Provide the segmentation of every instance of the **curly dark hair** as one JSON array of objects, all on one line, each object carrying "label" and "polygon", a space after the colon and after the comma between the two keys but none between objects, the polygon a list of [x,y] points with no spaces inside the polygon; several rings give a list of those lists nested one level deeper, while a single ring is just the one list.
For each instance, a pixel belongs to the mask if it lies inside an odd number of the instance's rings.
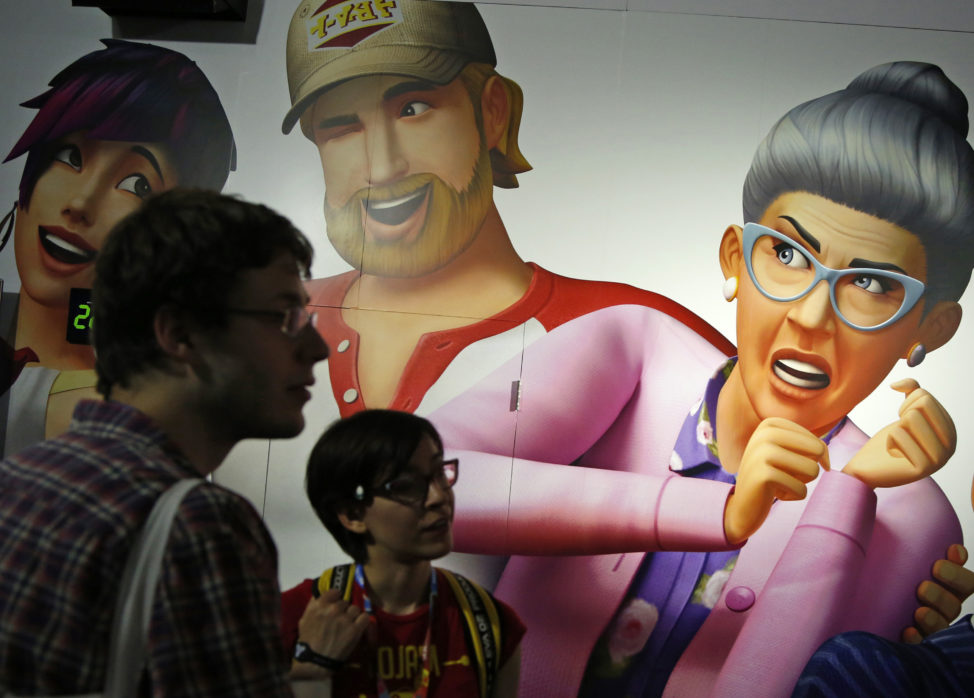
[{"label": "curly dark hair", "polygon": [[154,336],[154,318],[159,309],[168,305],[180,307],[202,326],[223,327],[227,320],[221,308],[225,306],[232,288],[242,270],[264,268],[283,252],[293,256],[307,278],[313,254],[310,244],[288,219],[263,206],[211,191],[176,188],[149,199],[145,205],[120,221],[113,229],[98,256],[92,297],[93,313],[92,331],[99,391],[108,398],[112,385],[129,386],[132,378],[148,369],[164,366],[165,358]]}]

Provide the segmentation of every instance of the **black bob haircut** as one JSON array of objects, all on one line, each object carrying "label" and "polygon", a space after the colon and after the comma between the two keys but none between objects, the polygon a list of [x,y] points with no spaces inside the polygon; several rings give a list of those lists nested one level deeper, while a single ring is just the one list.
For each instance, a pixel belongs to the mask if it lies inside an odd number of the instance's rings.
[{"label": "black bob haircut", "polygon": [[442,452],[442,441],[436,430],[428,420],[410,413],[381,409],[370,409],[332,423],[318,440],[309,457],[306,475],[306,493],[319,518],[339,545],[358,563],[367,563],[367,535],[353,533],[343,526],[337,515],[371,504],[371,496],[367,494],[364,500],[355,499],[356,487],[361,486],[367,493],[376,486],[393,478],[405,469],[424,436],[428,436]]}]

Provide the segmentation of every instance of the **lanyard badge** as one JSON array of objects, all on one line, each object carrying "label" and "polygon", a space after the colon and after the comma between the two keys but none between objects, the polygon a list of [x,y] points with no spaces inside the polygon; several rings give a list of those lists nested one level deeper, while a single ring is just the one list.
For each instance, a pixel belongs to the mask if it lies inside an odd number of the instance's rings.
[{"label": "lanyard badge", "polygon": [[[434,602],[437,595],[437,573],[433,568],[431,572],[430,589],[428,604],[428,624],[421,653],[423,663],[419,685],[414,694],[415,698],[426,698],[428,693],[430,680],[430,668],[429,653],[431,642],[431,634],[433,623],[433,616]],[[360,588],[362,593],[364,609],[369,615],[372,623],[376,624],[372,603],[366,588],[364,572],[361,564],[356,564],[354,576],[355,582]],[[390,698],[390,694],[386,685],[378,670],[378,665],[376,662],[376,673],[377,693],[380,698]]]}]

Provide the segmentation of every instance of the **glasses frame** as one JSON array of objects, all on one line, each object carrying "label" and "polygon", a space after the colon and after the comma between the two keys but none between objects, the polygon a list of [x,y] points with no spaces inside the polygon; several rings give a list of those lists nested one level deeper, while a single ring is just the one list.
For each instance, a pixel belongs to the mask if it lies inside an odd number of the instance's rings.
[{"label": "glasses frame", "polygon": [[[821,280],[825,280],[829,286],[829,296],[833,311],[842,322],[856,330],[867,331],[876,331],[892,325],[913,309],[925,291],[924,283],[912,277],[892,271],[862,267],[843,269],[833,269],[821,263],[804,248],[793,239],[779,232],[756,223],[746,223],[743,229],[743,249],[745,262],[748,273],[756,288],[767,298],[781,302],[789,302],[797,300],[809,294]],[[870,326],[857,325],[844,316],[839,309],[835,293],[836,282],[842,277],[863,274],[892,279],[902,284],[904,289],[904,299],[898,311],[891,317],[878,325]],[[814,278],[804,291],[789,297],[776,296],[765,289],[758,280],[752,266],[753,247],[758,238],[766,235],[788,244],[809,261],[815,272]]]},{"label": "glasses frame", "polygon": [[[361,485],[357,486],[354,493],[354,499],[358,501],[365,501],[367,495],[382,497],[407,506],[419,506],[424,504],[428,498],[431,484],[438,477],[439,472],[421,478],[426,480],[426,489],[421,499],[408,499],[392,494],[389,490],[389,485],[395,478],[384,483],[367,490]],[[459,479],[459,458],[442,460],[439,470],[445,473],[447,472],[447,466],[452,466],[454,475],[451,483],[448,475],[446,479],[446,490],[452,490]]]},{"label": "glasses frame", "polygon": [[[308,311],[306,307],[296,306],[283,310],[267,310],[227,307],[223,309],[225,313],[257,317],[267,317],[279,319],[281,323],[279,328],[282,333],[289,338],[297,338],[308,325],[316,328],[317,318],[317,311]],[[297,327],[293,331],[288,329],[293,323],[297,323]],[[298,319],[293,321],[295,314]]]}]

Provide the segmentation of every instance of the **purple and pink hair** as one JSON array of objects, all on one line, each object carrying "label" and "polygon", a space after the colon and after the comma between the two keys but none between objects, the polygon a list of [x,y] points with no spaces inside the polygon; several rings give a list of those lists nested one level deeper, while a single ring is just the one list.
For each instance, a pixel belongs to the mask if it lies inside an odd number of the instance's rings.
[{"label": "purple and pink hair", "polygon": [[149,44],[103,38],[104,48],[81,57],[56,75],[49,84],[50,89],[21,105],[39,110],[4,162],[28,153],[19,188],[19,205],[27,209],[36,182],[49,165],[60,139],[73,132],[85,131],[88,138],[103,140],[158,142],[166,143],[172,152],[181,185],[220,191],[235,163],[235,145],[230,125],[217,93],[197,65],[181,53]]}]

